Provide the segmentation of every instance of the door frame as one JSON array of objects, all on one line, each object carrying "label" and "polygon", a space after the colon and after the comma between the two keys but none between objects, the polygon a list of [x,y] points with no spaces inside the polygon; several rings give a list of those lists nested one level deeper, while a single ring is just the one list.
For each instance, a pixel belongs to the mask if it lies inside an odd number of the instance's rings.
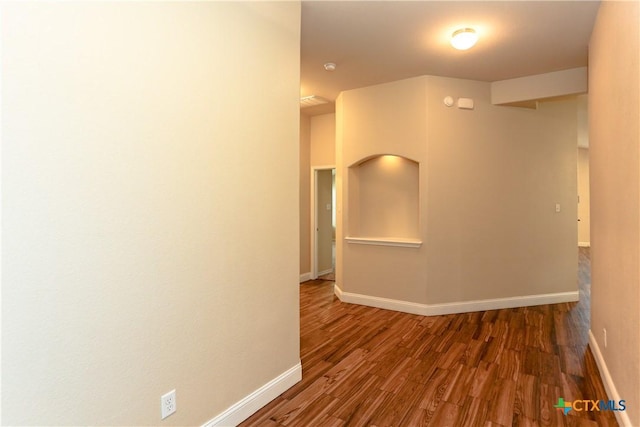
[{"label": "door frame", "polygon": [[[310,254],[311,276],[311,280],[314,280],[318,278],[318,267],[317,256],[318,252],[317,243],[317,235],[318,229],[317,218],[318,180],[318,172],[326,170],[334,170],[336,169],[335,165],[323,165],[319,166],[311,166],[311,176],[310,183],[311,181],[310,213]],[[334,205],[331,209],[335,209]]]}]

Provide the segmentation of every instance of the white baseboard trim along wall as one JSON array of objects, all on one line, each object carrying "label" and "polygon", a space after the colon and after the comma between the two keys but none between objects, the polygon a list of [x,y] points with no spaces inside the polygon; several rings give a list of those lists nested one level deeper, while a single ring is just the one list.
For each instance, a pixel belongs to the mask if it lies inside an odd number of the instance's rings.
[{"label": "white baseboard trim along wall", "polygon": [[309,272],[301,274],[300,275],[300,282],[298,283],[302,283],[311,280],[311,273]]},{"label": "white baseboard trim along wall", "polygon": [[451,314],[528,306],[579,301],[579,291],[523,296],[504,298],[436,304],[423,304],[391,299],[345,292],[336,284],[334,290],[335,295],[343,302],[351,303],[398,311],[426,316]]},{"label": "white baseboard trim along wall", "polygon": [[301,361],[299,363],[242,399],[217,416],[205,423],[202,427],[226,426],[224,427],[236,426],[256,412],[302,379],[302,370]]},{"label": "white baseboard trim along wall", "polygon": [[[589,330],[589,345],[591,349],[600,373],[606,391],[609,399],[618,402],[622,399],[621,398],[617,390],[601,352],[598,344],[591,330]],[[624,427],[632,427],[632,424],[626,411],[614,411],[618,424]],[[601,396],[593,396],[594,399],[599,399],[604,398]]]},{"label": "white baseboard trim along wall", "polygon": [[581,247],[590,247],[590,242],[578,242],[578,246]]}]

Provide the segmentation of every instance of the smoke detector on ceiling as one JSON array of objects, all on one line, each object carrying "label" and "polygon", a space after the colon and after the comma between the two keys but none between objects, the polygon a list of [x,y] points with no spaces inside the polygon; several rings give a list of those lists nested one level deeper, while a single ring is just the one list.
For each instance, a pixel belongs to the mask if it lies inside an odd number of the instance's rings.
[{"label": "smoke detector on ceiling", "polygon": [[334,63],[328,62],[330,63],[325,63],[324,66],[325,70],[330,72],[335,71],[336,67],[336,64]]}]

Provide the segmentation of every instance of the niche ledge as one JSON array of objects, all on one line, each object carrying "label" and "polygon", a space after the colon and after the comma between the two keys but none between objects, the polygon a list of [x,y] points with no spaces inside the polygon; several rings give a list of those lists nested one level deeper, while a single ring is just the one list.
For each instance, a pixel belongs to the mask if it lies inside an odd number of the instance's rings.
[{"label": "niche ledge", "polygon": [[396,238],[374,237],[358,237],[348,236],[344,238],[348,243],[353,244],[369,245],[382,246],[405,247],[412,248],[418,248],[422,245],[422,241],[418,239],[404,238]]}]

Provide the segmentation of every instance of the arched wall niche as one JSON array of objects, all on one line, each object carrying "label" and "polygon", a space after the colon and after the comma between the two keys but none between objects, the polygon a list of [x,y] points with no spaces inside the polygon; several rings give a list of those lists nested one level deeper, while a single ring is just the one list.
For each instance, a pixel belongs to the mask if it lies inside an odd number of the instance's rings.
[{"label": "arched wall niche", "polygon": [[405,157],[392,154],[380,154],[366,157],[348,167],[348,195],[348,236],[353,237],[379,239],[419,239],[419,162]]}]

